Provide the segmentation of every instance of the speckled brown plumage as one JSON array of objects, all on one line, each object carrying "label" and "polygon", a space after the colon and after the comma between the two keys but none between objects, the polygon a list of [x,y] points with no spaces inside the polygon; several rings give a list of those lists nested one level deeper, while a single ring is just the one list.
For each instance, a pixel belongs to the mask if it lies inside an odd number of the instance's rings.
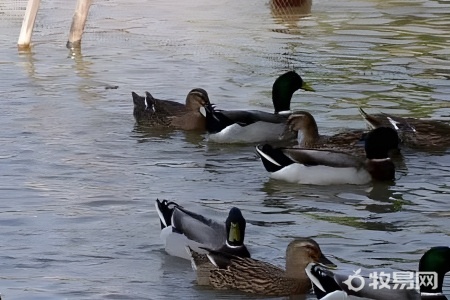
[{"label": "speckled brown plumage", "polygon": [[286,270],[266,262],[250,258],[243,258],[215,251],[209,251],[209,260],[215,264],[205,262],[205,257],[194,253],[192,254],[193,263],[197,272],[197,278],[198,284],[205,284],[210,285],[216,289],[225,290],[229,289],[238,290],[249,293],[262,295],[281,296],[304,294],[310,290],[311,284],[305,272],[306,267],[311,261],[320,262],[324,264],[333,265],[322,253],[319,246],[314,240],[307,238],[299,238],[291,242],[288,246],[286,252]]},{"label": "speckled brown plumage", "polygon": [[362,130],[349,130],[329,136],[319,134],[318,126],[313,116],[309,112],[303,111],[295,111],[290,115],[286,124],[286,132],[294,132],[302,135],[300,141],[299,139],[298,147],[305,148],[315,148],[319,149],[341,151],[363,157],[365,156],[363,144],[361,141],[364,131]]},{"label": "speckled brown plumage", "polygon": [[389,118],[398,123],[398,133],[403,145],[415,149],[426,151],[444,151],[450,147],[450,126],[448,122],[436,120],[425,120],[407,117],[405,118],[384,114],[367,114],[364,110],[360,108],[360,112],[370,128],[387,127],[395,128],[390,121],[389,123]]},{"label": "speckled brown plumage", "polygon": [[[248,293],[276,296],[281,296],[303,294],[309,291],[311,287],[309,280],[302,280],[287,277],[284,270],[271,264],[260,261],[248,259],[233,260],[227,269],[215,269],[211,271],[210,280],[211,285],[217,289],[237,289]],[[246,280],[246,278],[251,278],[251,280]]]}]

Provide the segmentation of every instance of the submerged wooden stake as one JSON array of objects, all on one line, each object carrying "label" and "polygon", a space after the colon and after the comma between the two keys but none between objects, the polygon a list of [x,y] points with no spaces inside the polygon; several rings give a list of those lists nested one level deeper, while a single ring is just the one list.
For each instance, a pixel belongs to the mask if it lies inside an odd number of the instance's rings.
[{"label": "submerged wooden stake", "polygon": [[81,38],[83,33],[89,10],[92,0],[78,0],[77,3],[70,30],[69,37],[68,41],[66,45],[67,48],[73,48],[80,47],[81,43]]},{"label": "submerged wooden stake", "polygon": [[26,48],[30,47],[31,42],[31,38],[33,30],[38,9],[40,4],[40,0],[29,0],[27,5],[25,14],[22,25],[21,30],[18,41],[18,47],[21,48]]}]

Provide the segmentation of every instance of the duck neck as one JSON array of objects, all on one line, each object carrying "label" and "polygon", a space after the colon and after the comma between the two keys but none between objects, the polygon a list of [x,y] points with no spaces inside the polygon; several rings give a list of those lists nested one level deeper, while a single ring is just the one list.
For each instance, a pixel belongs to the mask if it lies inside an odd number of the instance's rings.
[{"label": "duck neck", "polygon": [[272,94],[272,100],[274,108],[274,111],[276,114],[282,111],[290,111],[290,104],[293,93],[287,86],[282,86],[281,83],[277,83],[279,84],[274,84]]},{"label": "duck neck", "polygon": [[419,263],[419,282],[420,290],[421,294],[427,294],[425,295],[436,297],[436,299],[442,299],[438,297],[442,292],[443,283],[445,275],[449,270],[449,263],[450,247],[434,247],[425,253],[422,257]]},{"label": "duck neck", "polygon": [[308,278],[305,271],[306,266],[304,262],[305,262],[307,258],[303,259],[297,257],[295,258],[296,259],[287,257],[286,262],[286,277],[293,278],[300,280],[308,280]]},{"label": "duck neck", "polygon": [[373,179],[381,181],[385,181],[394,180],[395,178],[395,166],[391,160],[390,158],[385,158],[381,159],[367,159],[366,162],[366,167],[368,171],[371,175]]},{"label": "duck neck", "polygon": [[317,126],[314,122],[314,124],[311,124],[305,128],[302,129],[301,132],[302,137],[299,143],[301,147],[312,147],[319,141],[320,137]]}]

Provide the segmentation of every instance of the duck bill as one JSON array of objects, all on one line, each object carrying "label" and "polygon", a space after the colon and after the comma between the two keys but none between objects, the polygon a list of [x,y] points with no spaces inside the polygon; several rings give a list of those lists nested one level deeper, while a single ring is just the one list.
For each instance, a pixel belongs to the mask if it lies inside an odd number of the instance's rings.
[{"label": "duck bill", "polygon": [[308,91],[315,92],[315,91],[308,83],[304,82],[303,81],[301,88],[302,89],[306,91]]},{"label": "duck bill", "polygon": [[213,115],[214,111],[214,104],[208,103],[204,105],[200,108],[200,112],[205,118],[208,115]]},{"label": "duck bill", "polygon": [[231,222],[229,235],[228,238],[228,242],[231,243],[239,243],[241,240],[239,225],[238,223]]},{"label": "duck bill", "polygon": [[328,269],[336,269],[337,267],[337,266],[322,254],[321,255],[318,261],[319,264]]},{"label": "duck bill", "polygon": [[206,117],[207,111],[206,113],[206,108],[204,107],[200,107],[199,111],[202,116],[205,117]]}]

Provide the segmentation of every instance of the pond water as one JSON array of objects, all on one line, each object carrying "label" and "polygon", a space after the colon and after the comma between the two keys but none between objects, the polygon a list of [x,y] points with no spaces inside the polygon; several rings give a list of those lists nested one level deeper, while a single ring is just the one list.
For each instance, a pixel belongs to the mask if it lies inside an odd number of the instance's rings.
[{"label": "pond water", "polygon": [[[135,127],[131,91],[141,94],[149,90],[156,98],[184,101],[187,92],[196,86],[206,89],[212,102],[225,109],[248,108],[271,111],[270,89],[276,76],[294,68],[317,92],[296,92],[291,108],[308,110],[315,115],[322,133],[333,133],[342,128],[365,128],[357,110],[360,105],[370,112],[387,112],[425,118],[450,120],[450,1],[432,0],[397,1],[369,0],[315,1],[310,16],[303,16],[301,10],[283,7],[267,1],[121,0],[93,1],[80,52],[72,53],[65,48],[75,1],[42,1],[36,24],[31,52],[19,52],[16,47],[26,0],[0,3],[0,143],[0,235],[2,239],[0,267],[0,294],[6,299],[245,299],[245,294],[196,288],[189,262],[166,256],[159,238],[159,221],[153,205],[156,198],[173,200],[192,210],[222,218],[231,206],[239,206],[249,224],[246,241],[254,257],[283,265],[285,246],[296,236],[313,236],[324,251],[348,273],[358,268],[416,270],[420,256],[429,246],[450,245],[450,152],[431,153],[404,151],[404,166],[398,170],[395,185],[331,186],[323,187],[289,184],[269,179],[252,146],[220,145],[208,143],[203,135],[173,131],[158,131]],[[446,278],[444,291],[450,295],[450,278]]]}]

